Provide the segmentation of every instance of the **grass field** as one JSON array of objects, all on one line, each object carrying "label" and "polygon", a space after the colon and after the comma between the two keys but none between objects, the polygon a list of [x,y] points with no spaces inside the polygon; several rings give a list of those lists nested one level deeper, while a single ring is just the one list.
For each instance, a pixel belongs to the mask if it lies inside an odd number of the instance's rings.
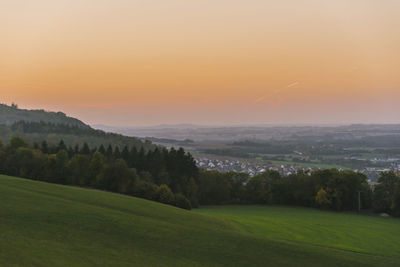
[{"label": "grass field", "polygon": [[318,163],[312,162],[314,163],[308,162],[298,162],[287,160],[289,161],[282,161],[270,160],[267,162],[269,162],[275,166],[288,165],[302,167],[308,167],[326,169],[330,169],[335,168],[339,169],[341,168],[346,169],[345,167],[338,165],[332,164]]},{"label": "grass field", "polygon": [[[168,266],[352,266],[400,266],[400,259],[394,251],[398,236],[386,236],[393,230],[384,229],[380,230],[386,237],[382,239],[364,239],[376,243],[381,242],[382,248],[379,253],[372,253],[367,249],[360,252],[326,247],[320,243],[322,237],[314,240],[304,237],[303,244],[289,234],[282,236],[278,233],[291,226],[288,222],[281,227],[277,225],[269,231],[264,221],[253,223],[229,218],[231,216],[246,218],[246,207],[209,208],[196,211],[187,211],[149,201],[121,195],[93,190],[57,185],[10,177],[0,176],[0,266]],[[377,230],[375,223],[395,230],[399,221],[380,219],[365,217],[368,227]],[[305,215],[318,216],[314,219],[338,216],[345,219],[354,216],[301,210]],[[292,224],[293,229],[301,229],[304,221],[296,217]],[[347,234],[345,227],[334,230],[344,239]],[[262,211],[257,207],[247,207],[251,216]],[[279,219],[280,208],[271,208],[276,214],[275,221]],[[283,217],[290,217],[287,209],[282,208]],[[384,246],[391,246],[386,253],[382,253]],[[303,228],[311,228],[307,224]],[[374,236],[380,236],[375,231]]]},{"label": "grass field", "polygon": [[330,212],[298,207],[266,206],[213,206],[196,210],[196,212],[210,215],[224,219],[234,223],[240,229],[244,232],[250,233],[268,238],[335,248],[362,253],[385,256],[400,257],[400,219],[352,214]]}]

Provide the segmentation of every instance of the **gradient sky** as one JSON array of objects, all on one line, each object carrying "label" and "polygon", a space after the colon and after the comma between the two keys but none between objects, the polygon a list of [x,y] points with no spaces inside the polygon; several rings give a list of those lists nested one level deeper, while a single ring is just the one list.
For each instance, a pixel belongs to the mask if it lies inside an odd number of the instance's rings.
[{"label": "gradient sky", "polygon": [[17,102],[22,108],[41,108],[65,112],[92,124],[99,123],[111,125],[148,125],[168,123],[227,124],[288,123],[400,123],[400,0],[276,0],[272,1],[242,0],[145,0],[141,1],[127,0],[0,0],[0,103]]}]

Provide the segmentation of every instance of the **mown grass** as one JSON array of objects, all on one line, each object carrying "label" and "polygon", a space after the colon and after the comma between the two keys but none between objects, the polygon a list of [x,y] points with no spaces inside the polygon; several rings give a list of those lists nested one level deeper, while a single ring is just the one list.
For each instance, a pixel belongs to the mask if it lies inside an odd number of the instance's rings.
[{"label": "mown grass", "polygon": [[369,254],[397,257],[400,257],[400,219],[392,218],[387,218],[347,213],[338,213],[306,208],[277,206],[211,206],[196,210],[196,212],[210,215],[228,220],[235,223],[242,231],[269,238],[335,248]]},{"label": "mown grass", "polygon": [[[269,238],[264,231],[258,233],[246,230],[239,224],[226,219],[183,210],[153,202],[126,196],[93,190],[50,184],[0,175],[0,266],[224,266],[395,266],[400,264],[400,259],[396,256],[379,256],[366,253],[359,253],[288,241],[281,241],[275,236]],[[208,209],[208,211],[217,211],[217,209]]]}]

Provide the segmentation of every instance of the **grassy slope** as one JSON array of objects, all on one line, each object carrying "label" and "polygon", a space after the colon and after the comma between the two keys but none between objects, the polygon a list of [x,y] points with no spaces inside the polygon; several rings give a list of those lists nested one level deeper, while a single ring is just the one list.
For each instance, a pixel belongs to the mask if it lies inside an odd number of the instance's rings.
[{"label": "grassy slope", "polygon": [[399,219],[360,215],[329,212],[325,212],[314,209],[273,206],[215,206],[199,209],[197,212],[211,215],[231,221],[237,224],[243,231],[270,238],[297,242],[335,248],[363,253],[395,257],[400,257],[400,221]]},{"label": "grassy slope", "polygon": [[382,257],[284,241],[277,241],[242,231],[234,224],[222,219],[183,210],[144,200],[116,194],[92,190],[50,184],[4,176],[0,176],[0,265],[69,266],[95,266],[169,265],[173,266],[184,265],[226,265],[321,266],[357,266],[400,265],[399,258]]}]

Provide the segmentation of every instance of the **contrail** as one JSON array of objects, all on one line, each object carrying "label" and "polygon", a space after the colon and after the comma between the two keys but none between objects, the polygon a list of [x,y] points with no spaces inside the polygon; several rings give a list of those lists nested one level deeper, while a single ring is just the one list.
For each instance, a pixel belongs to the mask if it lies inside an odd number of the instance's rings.
[{"label": "contrail", "polygon": [[299,84],[299,82],[297,81],[295,82],[294,82],[290,84],[287,86],[286,87],[286,88],[290,88],[295,86]]},{"label": "contrail", "polygon": [[253,103],[258,103],[265,99],[266,96],[265,95],[260,97],[256,99],[255,99]]}]

